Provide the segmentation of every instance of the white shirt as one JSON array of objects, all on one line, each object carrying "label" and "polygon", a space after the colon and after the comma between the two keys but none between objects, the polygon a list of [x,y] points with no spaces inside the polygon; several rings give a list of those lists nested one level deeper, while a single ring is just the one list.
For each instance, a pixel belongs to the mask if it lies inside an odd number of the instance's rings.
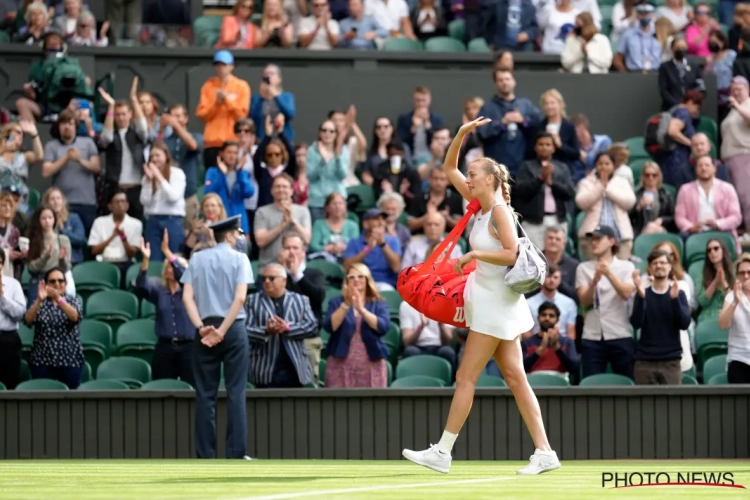
[{"label": "white shirt", "polygon": [[[727,361],[737,361],[745,364],[750,365],[750,301],[744,293],[739,304],[735,310],[729,332]],[[734,303],[734,292],[732,291],[725,296],[725,303]]]},{"label": "white shirt", "polygon": [[186,178],[184,172],[179,168],[172,166],[170,168],[169,181],[165,180],[162,181],[154,193],[153,184],[144,174],[141,183],[141,188],[140,201],[143,206],[145,216],[158,215],[177,216],[184,217],[186,214],[184,196],[186,185]]},{"label": "white shirt", "polygon": [[[725,160],[734,156],[750,154],[750,125],[737,109],[732,109],[727,116],[721,123],[722,142],[721,147],[721,157]],[[745,111],[750,111],[750,98],[748,98],[738,106]]]},{"label": "white shirt", "polygon": [[[88,245],[93,246],[100,244],[107,240],[113,234],[115,227],[115,222],[112,214],[105,216],[101,216],[95,219],[89,236]],[[124,218],[121,224],[121,228],[124,232],[126,239],[131,246],[139,247],[143,229],[142,222],[125,214]],[[101,259],[96,259],[108,262],[126,262],[130,260],[126,253],[124,245],[120,238],[115,237],[104,250],[101,255]]]},{"label": "white shirt", "polygon": [[[426,253],[431,244],[423,234],[412,238],[404,251],[404,254],[402,258],[402,269],[416,264],[423,263],[426,258]],[[458,258],[462,256],[462,252],[460,246],[456,245],[451,254],[450,259]]]},{"label": "white shirt", "polygon": [[562,37],[562,28],[567,25],[572,29],[575,23],[575,18],[581,11],[574,8],[568,12],[562,12],[558,11],[554,2],[546,5],[543,10],[537,12],[537,20],[539,29],[543,31],[543,38],[541,46],[543,54],[553,54],[560,55],[564,51],[567,37]]},{"label": "white shirt", "polygon": [[[416,341],[416,346],[420,347],[431,346],[442,346],[440,331],[440,326],[438,322],[428,319],[427,323],[421,331]],[[399,315],[400,327],[403,329],[419,329],[422,325],[422,315],[404,300],[399,307]]]},{"label": "white shirt", "polygon": [[[313,38],[312,42],[308,45],[307,49],[312,50],[330,50],[334,47],[331,44],[326,30],[322,29],[318,29]],[[316,31],[318,20],[313,16],[309,16],[300,20],[299,27],[299,35],[307,35]],[[327,23],[328,30],[337,40],[339,37],[340,31],[338,22],[330,18]]]},{"label": "white shirt", "polygon": [[409,11],[408,6],[405,0],[365,0],[365,10],[364,15],[374,17],[382,27],[389,32],[394,31],[401,32],[401,19],[409,17]]},{"label": "white shirt", "polygon": [[700,184],[698,185],[699,199],[699,221],[703,222],[716,219],[715,208],[714,210],[713,183],[707,194]]},{"label": "white shirt", "polygon": [[140,184],[141,180],[137,170],[136,170],[133,157],[126,141],[126,136],[128,129],[117,130],[120,137],[122,146],[121,169],[119,180],[119,186]]},{"label": "white shirt", "polygon": [[[629,299],[624,299],[619,295],[609,279],[602,277],[596,286],[594,301],[591,308],[584,315],[583,339],[595,341],[631,338],[628,305]],[[610,265],[610,269],[623,284],[633,285],[632,275],[635,267],[632,262],[614,257]],[[595,274],[596,261],[591,260],[580,263],[576,270],[576,290],[580,287],[589,287]]]},{"label": "white shirt", "polygon": [[0,299],[0,331],[13,331],[18,329],[18,325],[26,311],[27,303],[21,284],[15,278],[6,276],[2,276],[2,287],[3,295]]}]

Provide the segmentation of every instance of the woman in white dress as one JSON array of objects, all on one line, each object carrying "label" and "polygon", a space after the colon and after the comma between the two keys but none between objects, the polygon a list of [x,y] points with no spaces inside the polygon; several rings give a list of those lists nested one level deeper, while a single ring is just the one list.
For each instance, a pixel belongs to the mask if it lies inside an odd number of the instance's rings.
[{"label": "woman in white dress", "polygon": [[[533,327],[534,322],[524,296],[514,292],[504,284],[504,277],[509,267],[515,265],[518,242],[514,215],[510,206],[510,176],[505,166],[487,158],[480,158],[469,165],[466,178],[457,168],[459,152],[464,137],[478,127],[490,124],[491,120],[480,117],[460,127],[447,153],[443,166],[449,179],[458,192],[467,200],[479,199],[482,211],[478,212],[469,238],[473,250],[458,260],[456,267],[459,271],[472,260],[476,260],[476,270],[468,277],[464,294],[466,323],[470,329],[462,360],[456,376],[456,387],[445,430],[439,443],[423,451],[403,450],[404,457],[418,464],[443,473],[449,472],[453,445],[471,409],[477,380],[493,356],[508,386],[513,393],[536,448],[528,466],[518,470],[518,474],[537,474],[559,468],[560,462],[548,442],[538,402],[526,378],[519,336]],[[500,127],[500,123],[492,123],[489,127]]]}]

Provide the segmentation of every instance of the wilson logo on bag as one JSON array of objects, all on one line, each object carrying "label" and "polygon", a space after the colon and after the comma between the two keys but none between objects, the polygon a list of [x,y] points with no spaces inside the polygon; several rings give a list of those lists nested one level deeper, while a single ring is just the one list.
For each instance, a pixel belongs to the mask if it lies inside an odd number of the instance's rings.
[{"label": "wilson logo on bag", "polygon": [[[448,259],[470,220],[481,208],[479,202],[475,199],[468,204],[465,215],[423,264],[414,265],[402,270],[397,279],[397,289],[402,299],[428,318],[437,322],[465,328],[466,324],[463,293],[468,275],[475,270],[477,264],[473,261],[463,268],[463,276],[455,272],[456,259]],[[440,262],[436,262],[442,255],[446,256]]]}]

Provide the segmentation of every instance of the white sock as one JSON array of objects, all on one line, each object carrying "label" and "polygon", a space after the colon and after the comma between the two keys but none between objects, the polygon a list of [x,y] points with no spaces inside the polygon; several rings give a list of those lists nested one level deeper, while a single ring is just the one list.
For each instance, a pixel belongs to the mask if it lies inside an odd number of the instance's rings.
[{"label": "white sock", "polygon": [[455,442],[459,434],[453,434],[445,430],[437,446],[439,451],[444,453],[450,455]]}]

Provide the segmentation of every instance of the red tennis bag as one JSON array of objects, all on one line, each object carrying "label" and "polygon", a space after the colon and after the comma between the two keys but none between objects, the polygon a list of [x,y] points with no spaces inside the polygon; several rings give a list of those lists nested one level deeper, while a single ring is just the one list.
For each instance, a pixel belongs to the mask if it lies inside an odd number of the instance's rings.
[{"label": "red tennis bag", "polygon": [[[474,199],[468,204],[466,214],[423,264],[417,264],[401,270],[397,280],[397,290],[402,299],[428,318],[437,322],[465,328],[464,305],[463,292],[468,275],[475,270],[476,265],[473,261],[463,268],[464,275],[457,274],[454,269],[457,259],[448,259],[470,220],[481,208],[478,200]],[[440,262],[436,262],[444,253],[445,257]]]}]

